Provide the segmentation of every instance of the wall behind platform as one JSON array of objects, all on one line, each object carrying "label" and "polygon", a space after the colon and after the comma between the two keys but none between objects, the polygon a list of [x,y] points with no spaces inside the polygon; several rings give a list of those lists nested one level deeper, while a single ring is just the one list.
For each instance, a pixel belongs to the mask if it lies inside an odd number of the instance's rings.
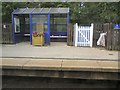
[{"label": "wall behind platform", "polygon": [[119,50],[120,52],[120,29],[114,29],[113,25],[114,26],[112,23],[105,23],[103,24],[94,24],[94,28],[93,32],[94,30],[93,35],[93,45],[94,47],[98,47],[97,44],[97,40],[99,39],[100,35],[100,33],[107,33],[107,35],[105,37],[105,48],[108,50]]},{"label": "wall behind platform", "polygon": [[2,26],[2,43],[4,44],[8,44],[13,43],[12,34],[12,27],[11,23],[3,23]]}]

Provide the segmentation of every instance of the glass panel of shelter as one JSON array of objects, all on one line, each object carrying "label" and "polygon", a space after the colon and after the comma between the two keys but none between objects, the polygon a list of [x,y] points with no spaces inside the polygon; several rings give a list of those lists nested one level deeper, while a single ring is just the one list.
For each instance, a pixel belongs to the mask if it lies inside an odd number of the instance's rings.
[{"label": "glass panel of shelter", "polygon": [[[48,16],[46,15],[33,15],[32,20],[32,30],[33,32],[38,31],[39,28],[39,31],[39,32],[43,32],[41,31],[40,30],[42,29],[40,25],[44,24],[42,25],[44,25],[43,29],[44,27],[44,31],[48,31]],[[38,26],[39,24],[39,27]]]},{"label": "glass panel of shelter", "polygon": [[30,27],[29,29],[30,25],[29,27],[30,23],[29,25],[30,20],[29,17],[26,17],[25,20],[25,30],[24,31],[25,33],[29,33],[30,31]]},{"label": "glass panel of shelter", "polygon": [[19,33],[20,31],[20,18],[16,16],[14,19],[14,27],[15,33]]},{"label": "glass panel of shelter", "polygon": [[29,23],[30,21],[29,16],[25,15],[17,15],[19,16],[15,16],[14,19],[14,27],[15,33],[21,33],[19,32],[23,33],[21,32],[25,33],[29,33],[30,32],[29,27]]},{"label": "glass panel of shelter", "polygon": [[[51,35],[55,35],[53,34],[57,35],[59,35],[62,36],[60,35],[66,34],[67,30],[67,15],[65,14],[52,14],[51,17],[51,21],[50,19],[51,23]],[[64,34],[62,34],[62,33],[63,33]]]}]

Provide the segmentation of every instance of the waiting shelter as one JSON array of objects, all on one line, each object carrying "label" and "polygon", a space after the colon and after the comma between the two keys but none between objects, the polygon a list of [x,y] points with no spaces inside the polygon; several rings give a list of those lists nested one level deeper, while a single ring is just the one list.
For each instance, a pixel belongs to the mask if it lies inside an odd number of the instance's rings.
[{"label": "waiting shelter", "polygon": [[70,20],[69,13],[69,8],[19,8],[15,10],[12,13],[12,23],[13,39],[14,43],[21,42],[22,40],[26,41],[24,40],[29,40],[32,45],[32,33],[38,31],[43,31],[44,35],[45,44],[49,45],[50,43],[50,38],[67,38],[67,33],[68,27],[67,29]]}]

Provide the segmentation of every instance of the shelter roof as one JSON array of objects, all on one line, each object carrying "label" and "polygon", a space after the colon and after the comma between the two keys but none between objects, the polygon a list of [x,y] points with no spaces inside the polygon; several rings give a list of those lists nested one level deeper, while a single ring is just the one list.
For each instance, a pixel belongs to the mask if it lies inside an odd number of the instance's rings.
[{"label": "shelter roof", "polygon": [[19,8],[15,10],[14,9],[13,14],[65,14],[69,13],[69,8]]}]

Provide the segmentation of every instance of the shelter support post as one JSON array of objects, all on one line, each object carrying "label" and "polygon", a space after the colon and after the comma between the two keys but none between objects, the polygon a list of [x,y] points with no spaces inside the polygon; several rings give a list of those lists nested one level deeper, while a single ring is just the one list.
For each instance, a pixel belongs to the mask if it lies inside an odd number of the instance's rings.
[{"label": "shelter support post", "polygon": [[48,14],[48,41],[47,39],[49,46],[50,44],[50,14]]},{"label": "shelter support post", "polygon": [[13,43],[17,43],[15,41],[15,36],[14,23],[14,14],[12,14],[12,35]]},{"label": "shelter support post", "polygon": [[29,14],[30,20],[30,44],[32,44],[32,16],[33,15]]},{"label": "shelter support post", "polygon": [[70,17],[68,12],[67,15],[67,37],[68,35],[68,26],[70,21]]}]

